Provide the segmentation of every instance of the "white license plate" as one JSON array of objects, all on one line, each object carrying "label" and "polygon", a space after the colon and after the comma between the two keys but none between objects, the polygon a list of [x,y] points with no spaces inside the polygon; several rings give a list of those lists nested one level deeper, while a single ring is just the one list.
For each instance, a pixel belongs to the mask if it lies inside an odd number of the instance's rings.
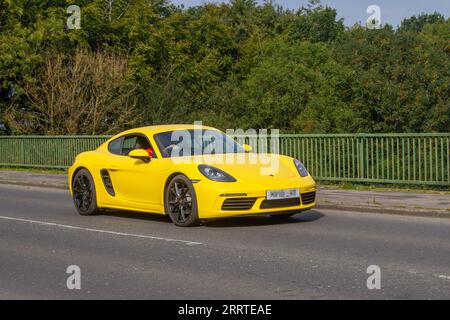
[{"label": "white license plate", "polygon": [[266,198],[269,200],[283,199],[294,198],[298,198],[299,196],[299,189],[295,188],[294,189],[290,189],[272,190],[268,190],[266,193]]}]

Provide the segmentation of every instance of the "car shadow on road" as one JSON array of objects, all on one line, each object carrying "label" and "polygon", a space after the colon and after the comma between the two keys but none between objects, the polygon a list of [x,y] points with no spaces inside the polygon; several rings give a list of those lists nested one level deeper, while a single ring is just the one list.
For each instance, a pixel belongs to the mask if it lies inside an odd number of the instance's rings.
[{"label": "car shadow on road", "polygon": [[220,219],[216,219],[204,222],[203,225],[206,227],[220,228],[235,227],[254,227],[274,225],[291,224],[306,223],[315,221],[323,218],[326,214],[313,210],[302,213],[299,213],[289,218],[281,219],[263,215],[259,216],[249,216],[235,217]]},{"label": "car shadow on road", "polygon": [[131,219],[142,220],[158,222],[170,223],[171,221],[169,217],[170,216],[165,215],[149,213],[134,211],[128,211],[112,210],[108,210],[103,213],[103,215],[116,217],[121,218]]},{"label": "car shadow on road", "polygon": [[[311,210],[306,212],[297,214],[289,218],[284,218],[282,219],[265,215],[231,217],[220,219],[213,219],[203,222],[200,226],[217,228],[238,227],[253,227],[273,225],[304,223],[313,222],[325,216],[323,213],[313,210]],[[163,215],[148,213],[133,211],[107,210],[102,215],[111,216],[119,218],[141,220],[166,223],[171,223],[170,219],[167,215]]]}]

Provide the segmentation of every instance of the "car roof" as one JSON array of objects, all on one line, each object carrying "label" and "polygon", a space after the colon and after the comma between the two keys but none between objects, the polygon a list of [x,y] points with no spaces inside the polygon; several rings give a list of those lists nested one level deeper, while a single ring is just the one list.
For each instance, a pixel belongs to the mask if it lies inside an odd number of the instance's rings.
[{"label": "car roof", "polygon": [[124,134],[137,133],[144,133],[148,135],[152,135],[163,132],[178,130],[188,130],[197,129],[218,130],[218,129],[211,127],[207,126],[203,126],[191,124],[168,124],[166,125],[157,125],[141,127],[128,130],[120,133],[120,135]]}]

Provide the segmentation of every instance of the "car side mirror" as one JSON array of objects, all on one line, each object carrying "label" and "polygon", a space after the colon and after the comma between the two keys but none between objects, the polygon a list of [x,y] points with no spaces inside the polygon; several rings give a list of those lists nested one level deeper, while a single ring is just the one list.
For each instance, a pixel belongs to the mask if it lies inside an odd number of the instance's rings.
[{"label": "car side mirror", "polygon": [[140,160],[146,163],[150,162],[151,160],[151,159],[147,151],[143,149],[136,149],[131,151],[130,151],[128,155],[131,158]]},{"label": "car side mirror", "polygon": [[251,146],[247,144],[243,144],[243,147],[245,151],[246,152],[248,153],[252,151],[252,147]]}]

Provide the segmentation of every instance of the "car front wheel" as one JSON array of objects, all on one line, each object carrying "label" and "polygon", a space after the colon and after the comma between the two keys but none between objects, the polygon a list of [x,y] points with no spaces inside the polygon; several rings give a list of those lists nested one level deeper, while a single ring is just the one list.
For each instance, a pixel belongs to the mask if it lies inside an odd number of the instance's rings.
[{"label": "car front wheel", "polygon": [[173,177],[167,185],[165,192],[165,211],[170,217],[172,221],[175,225],[185,227],[197,225],[201,222],[198,217],[196,195],[191,181],[185,175],[178,175]]}]

